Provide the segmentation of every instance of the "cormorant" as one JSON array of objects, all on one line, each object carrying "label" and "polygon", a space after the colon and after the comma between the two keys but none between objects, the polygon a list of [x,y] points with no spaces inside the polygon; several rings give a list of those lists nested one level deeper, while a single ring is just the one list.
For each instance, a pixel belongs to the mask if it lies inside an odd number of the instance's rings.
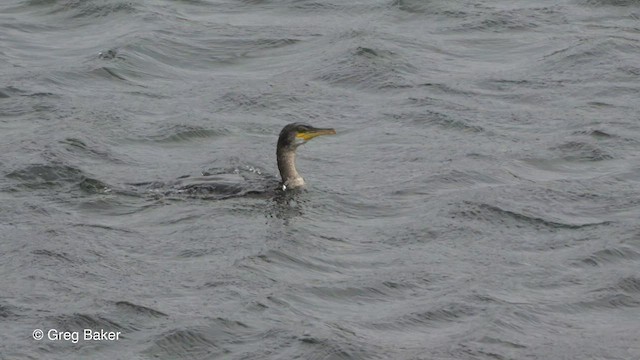
[{"label": "cormorant", "polygon": [[318,136],[336,134],[335,130],[331,128],[316,128],[306,124],[300,123],[292,123],[287,125],[281,130],[277,144],[277,162],[282,181],[282,189],[301,187],[306,183],[297,171],[295,165],[295,153],[297,148],[313,138]]},{"label": "cormorant", "polygon": [[[173,194],[184,194],[208,198],[219,199],[249,195],[271,194],[269,187],[272,183],[265,177],[257,178],[253,177],[254,173],[249,177],[234,172],[234,173],[203,174],[203,176],[192,177],[187,175],[182,177],[178,180],[170,183],[154,182],[148,182],[134,183],[130,185],[147,187],[147,191],[167,196]],[[316,128],[306,124],[298,123],[287,124],[281,131],[278,140],[276,153],[279,172],[282,180],[279,187],[283,190],[301,187],[306,183],[295,168],[295,157],[297,148],[313,138],[322,135],[336,134],[335,130],[330,128]]]}]

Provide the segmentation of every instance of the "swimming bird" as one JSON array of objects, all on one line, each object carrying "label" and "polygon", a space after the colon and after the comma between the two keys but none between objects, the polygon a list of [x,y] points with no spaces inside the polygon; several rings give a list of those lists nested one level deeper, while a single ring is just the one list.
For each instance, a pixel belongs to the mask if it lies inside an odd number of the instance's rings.
[{"label": "swimming bird", "polygon": [[[273,194],[277,180],[273,177],[266,176],[258,172],[239,172],[237,168],[231,173],[204,173],[200,176],[193,177],[188,175],[181,177],[177,180],[168,183],[160,182],[144,182],[127,184],[137,187],[145,187],[147,192],[164,196],[168,196],[180,194],[210,199],[222,199],[243,196],[269,196]],[[305,186],[305,181],[297,171],[295,164],[296,149],[317,136],[335,134],[335,130],[331,128],[316,128],[310,125],[301,123],[292,123],[285,126],[281,131],[278,139],[276,152],[278,168],[282,180],[279,185],[282,190],[298,188]]]},{"label": "swimming bird", "polygon": [[285,190],[289,188],[298,188],[305,185],[305,181],[296,170],[295,161],[296,151],[298,147],[304,144],[308,141],[318,136],[337,134],[334,128],[315,128],[310,125],[301,123],[292,123],[285,126],[281,131],[278,139],[276,152],[278,167],[282,181],[282,189]]}]

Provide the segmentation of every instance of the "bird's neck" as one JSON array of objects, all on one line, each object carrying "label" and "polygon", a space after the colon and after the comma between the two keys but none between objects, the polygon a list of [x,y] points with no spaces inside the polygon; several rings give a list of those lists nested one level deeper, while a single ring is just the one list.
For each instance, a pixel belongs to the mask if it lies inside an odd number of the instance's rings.
[{"label": "bird's neck", "polygon": [[299,174],[296,169],[295,164],[295,151],[287,150],[282,150],[278,149],[277,154],[277,159],[279,171],[281,176],[283,185],[290,188],[293,187],[299,187],[304,185],[304,180]]}]

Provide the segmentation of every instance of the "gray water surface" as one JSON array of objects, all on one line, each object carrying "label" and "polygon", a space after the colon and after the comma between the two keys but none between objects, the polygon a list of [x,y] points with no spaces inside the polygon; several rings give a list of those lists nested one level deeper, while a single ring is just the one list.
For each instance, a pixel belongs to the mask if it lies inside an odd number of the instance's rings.
[{"label": "gray water surface", "polygon": [[[515,1],[170,0],[148,1],[94,0],[5,0],[0,7],[0,359],[640,359],[640,2],[631,0]],[[302,192],[278,194],[275,143],[281,127],[294,121],[335,128],[338,135],[314,139],[299,150],[297,167],[310,185]],[[50,340],[47,331],[81,332],[85,329],[120,332],[119,340]],[[204,175],[215,188],[209,195],[175,192],[176,184]],[[45,331],[42,341],[31,337],[35,328]]]}]

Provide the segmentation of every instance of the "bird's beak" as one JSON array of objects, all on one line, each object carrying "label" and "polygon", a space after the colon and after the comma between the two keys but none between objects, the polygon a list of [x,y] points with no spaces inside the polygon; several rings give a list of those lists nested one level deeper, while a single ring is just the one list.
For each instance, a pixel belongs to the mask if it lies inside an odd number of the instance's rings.
[{"label": "bird's beak", "polygon": [[313,129],[303,132],[299,132],[296,134],[296,138],[302,139],[305,141],[307,141],[318,136],[325,135],[331,135],[336,134],[336,133],[335,129],[331,128],[327,128],[323,129],[319,128],[313,128]]}]

